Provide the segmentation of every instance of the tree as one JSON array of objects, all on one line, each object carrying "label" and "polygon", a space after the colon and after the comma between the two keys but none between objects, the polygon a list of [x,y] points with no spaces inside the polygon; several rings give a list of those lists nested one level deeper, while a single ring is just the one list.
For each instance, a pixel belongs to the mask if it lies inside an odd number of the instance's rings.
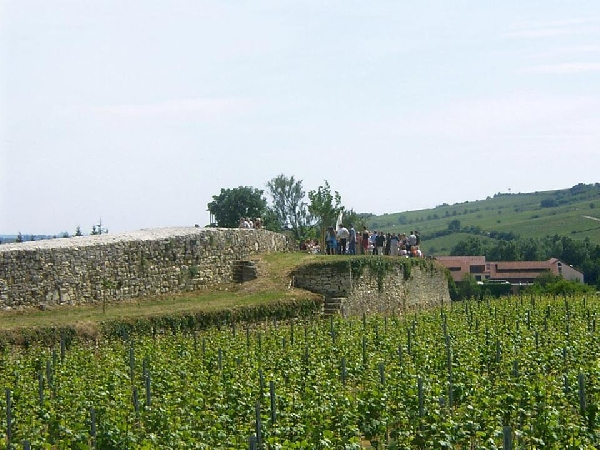
[{"label": "tree", "polygon": [[367,225],[367,219],[373,215],[369,213],[358,213],[351,209],[349,210],[345,210],[343,214],[343,223],[347,228],[351,223],[357,231],[359,233],[363,226]]},{"label": "tree", "polygon": [[461,281],[458,285],[458,291],[460,298],[465,299],[479,298],[481,292],[481,288],[473,275],[469,273],[465,273]]},{"label": "tree", "polygon": [[76,228],[75,232],[75,236],[83,236],[83,234],[79,225]]},{"label": "tree", "polygon": [[461,241],[455,245],[452,249],[450,253],[451,256],[480,256],[484,254],[481,239],[474,237],[470,237],[465,240]]},{"label": "tree", "polygon": [[216,221],[219,227],[237,228],[241,217],[249,217],[253,219],[259,217],[263,217],[267,208],[267,202],[263,195],[264,191],[248,186],[240,186],[236,188],[228,189],[222,188],[219,194],[212,197],[213,201],[207,204],[210,213],[214,215]]},{"label": "tree", "polygon": [[308,210],[308,204],[304,201],[305,197],[305,192],[303,189],[301,180],[295,180],[294,176],[288,177],[282,174],[268,181],[267,185],[270,194],[273,199],[272,211],[275,215],[279,226],[279,230],[284,229],[291,231],[297,241],[304,240],[309,229],[312,228],[312,217]]},{"label": "tree", "polygon": [[102,219],[100,218],[98,224],[94,225],[93,225],[91,233],[91,235],[99,235],[106,234],[108,233],[108,229],[103,227]]},{"label": "tree", "polygon": [[456,219],[454,219],[448,223],[448,227],[447,229],[452,232],[460,232],[461,228],[461,224],[460,220]]},{"label": "tree", "polygon": [[311,214],[317,219],[320,229],[321,248],[325,248],[325,232],[328,226],[335,226],[337,218],[344,209],[341,205],[341,195],[336,190],[332,195],[329,183],[325,180],[325,185],[320,187],[316,190],[309,191],[308,195],[310,202],[308,209]]},{"label": "tree", "polygon": [[17,243],[22,243],[23,241],[23,237],[20,231],[19,230],[16,240]]}]

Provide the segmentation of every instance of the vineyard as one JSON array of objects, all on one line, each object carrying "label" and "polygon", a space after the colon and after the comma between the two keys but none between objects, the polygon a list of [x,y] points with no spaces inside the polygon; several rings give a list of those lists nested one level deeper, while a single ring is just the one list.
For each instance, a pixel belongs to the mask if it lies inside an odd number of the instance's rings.
[{"label": "vineyard", "polygon": [[51,348],[31,345],[27,348],[6,347],[0,355],[0,381],[4,395],[0,420],[0,448],[65,449],[358,449],[362,448],[415,449],[453,448],[458,449],[588,449],[600,447],[600,372],[598,315],[600,298],[520,297],[455,303],[445,308],[396,317],[331,318],[286,322],[269,321],[258,324],[230,323],[211,329],[192,333],[169,329],[145,337],[126,333],[111,342],[85,343],[63,337]]}]

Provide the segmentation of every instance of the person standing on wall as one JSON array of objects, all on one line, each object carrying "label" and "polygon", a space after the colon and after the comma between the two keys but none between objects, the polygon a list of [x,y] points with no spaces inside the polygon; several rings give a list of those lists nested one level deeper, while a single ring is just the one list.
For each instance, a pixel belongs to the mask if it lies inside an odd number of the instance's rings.
[{"label": "person standing on wall", "polygon": [[357,238],[356,231],[353,225],[354,224],[350,224],[348,246],[348,254],[352,255],[356,255],[356,248]]},{"label": "person standing on wall", "polygon": [[375,246],[376,244],[377,255],[384,255],[385,237],[383,231],[379,231],[379,232],[376,237]]},{"label": "person standing on wall", "polygon": [[325,240],[326,242],[326,254],[328,255],[332,255],[336,254],[337,244],[336,234],[334,229],[332,228],[334,227],[329,227],[327,231]]},{"label": "person standing on wall", "polygon": [[361,237],[362,235],[361,244],[361,254],[366,255],[369,253],[369,231],[368,231],[366,226],[363,226],[362,232]]},{"label": "person standing on wall", "polygon": [[339,243],[339,254],[346,254],[347,241],[350,235],[350,234],[347,228],[345,228],[343,224],[340,224],[337,234],[337,236]]}]

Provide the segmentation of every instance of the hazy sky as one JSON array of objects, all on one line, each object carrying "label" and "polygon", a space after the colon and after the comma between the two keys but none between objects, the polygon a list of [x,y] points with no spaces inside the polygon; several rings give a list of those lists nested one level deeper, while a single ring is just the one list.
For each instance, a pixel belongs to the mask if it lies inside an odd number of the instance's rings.
[{"label": "hazy sky", "polygon": [[499,192],[528,192],[567,188],[575,184],[600,182],[600,1],[513,1],[280,1],[0,0],[0,234],[54,234],[80,227],[87,234],[100,217],[110,232],[208,223],[207,203],[223,188],[250,186],[265,189],[266,182],[281,173],[298,178],[308,192],[328,180],[347,208],[378,214],[428,208],[441,204],[481,199]]}]

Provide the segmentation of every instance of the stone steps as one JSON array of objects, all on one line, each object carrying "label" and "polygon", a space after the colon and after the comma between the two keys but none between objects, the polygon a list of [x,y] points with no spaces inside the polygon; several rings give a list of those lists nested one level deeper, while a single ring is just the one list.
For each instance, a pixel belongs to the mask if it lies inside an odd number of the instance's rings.
[{"label": "stone steps", "polygon": [[346,297],[326,297],[323,308],[323,315],[327,316],[336,315],[341,313],[343,304],[347,299]]},{"label": "stone steps", "polygon": [[248,281],[253,280],[257,278],[257,270],[256,265],[254,261],[244,260],[239,260],[234,262],[233,269],[233,281],[237,283],[242,283]]}]

